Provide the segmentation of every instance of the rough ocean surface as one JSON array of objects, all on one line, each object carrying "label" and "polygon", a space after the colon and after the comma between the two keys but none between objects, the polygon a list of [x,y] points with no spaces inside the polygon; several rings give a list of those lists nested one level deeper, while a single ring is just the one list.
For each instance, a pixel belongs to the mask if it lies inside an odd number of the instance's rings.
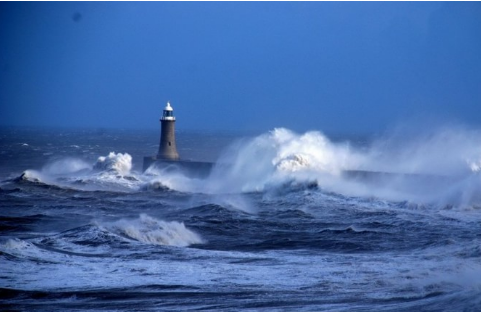
[{"label": "rough ocean surface", "polygon": [[362,144],[345,141],[334,142],[320,132],[297,134],[285,129],[277,129],[256,137],[237,140],[225,135],[178,133],[179,152],[184,158],[219,161],[212,174],[204,179],[194,179],[174,171],[163,172],[150,167],[145,173],[140,172],[142,156],[156,153],[159,133],[133,131],[89,130],[1,129],[0,137],[0,310],[39,311],[70,311],[85,310],[116,311],[249,310],[305,311],[480,311],[481,307],[481,136],[477,130],[440,129],[416,136],[393,134]]}]

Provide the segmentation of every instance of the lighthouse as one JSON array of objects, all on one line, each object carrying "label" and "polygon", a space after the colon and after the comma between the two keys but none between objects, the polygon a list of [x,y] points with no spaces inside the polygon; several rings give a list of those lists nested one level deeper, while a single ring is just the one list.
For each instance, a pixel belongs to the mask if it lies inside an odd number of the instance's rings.
[{"label": "lighthouse", "polygon": [[155,174],[159,174],[154,170],[160,170],[161,174],[166,174],[170,172],[178,172],[184,175],[194,178],[204,178],[209,175],[215,163],[198,161],[186,159],[181,160],[177,151],[175,137],[175,119],[172,107],[168,101],[160,120],[161,126],[161,134],[159,148],[157,155],[153,156],[145,156],[143,163],[143,171],[146,171],[151,168],[153,169]]},{"label": "lighthouse", "polygon": [[173,112],[173,108],[168,101],[167,104],[163,111],[163,114],[160,120],[161,126],[161,134],[159,148],[157,156],[157,159],[172,160],[179,160],[179,155],[176,148],[175,133],[175,118]]}]

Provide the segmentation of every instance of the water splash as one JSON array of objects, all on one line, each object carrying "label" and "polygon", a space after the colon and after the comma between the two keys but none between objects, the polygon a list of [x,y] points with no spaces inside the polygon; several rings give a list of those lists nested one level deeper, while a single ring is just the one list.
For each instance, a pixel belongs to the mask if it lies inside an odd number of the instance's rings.
[{"label": "water splash", "polygon": [[129,174],[132,167],[132,157],[127,153],[124,154],[120,153],[110,152],[108,156],[100,156],[94,166],[94,169],[109,171],[123,175]]},{"label": "water splash", "polygon": [[[350,196],[377,197],[397,201],[409,201],[461,206],[481,204],[481,176],[477,174],[478,162],[481,157],[481,136],[480,132],[461,129],[446,128],[420,133],[417,137],[403,136],[402,133],[381,138],[362,148],[354,148],[348,142],[334,143],[321,133],[316,131],[298,134],[286,129],[278,129],[250,140],[239,142],[226,151],[203,186],[205,193],[255,192],[304,183],[308,185],[316,184],[322,189]],[[351,174],[355,171],[362,174]]]},{"label": "water splash", "polygon": [[66,185],[70,187],[91,190],[118,190],[136,191],[148,189],[164,190],[169,189],[187,193],[226,194],[236,194],[284,190],[290,187],[301,190],[303,184],[308,188],[314,185],[322,190],[349,196],[378,198],[396,201],[403,201],[444,206],[481,207],[481,135],[479,131],[453,127],[433,129],[415,134],[398,130],[361,147],[356,147],[348,142],[334,142],[320,132],[316,131],[299,134],[284,128],[279,128],[251,139],[245,139],[232,144],[218,160],[208,178],[191,178],[179,171],[150,168],[143,174],[132,173],[132,157],[128,154],[111,152],[106,156],[101,156],[93,166],[79,159],[63,159],[47,165],[40,171],[27,170],[21,178],[31,181]]},{"label": "water splash", "polygon": [[89,170],[93,167],[91,165],[83,160],[75,158],[65,158],[46,164],[42,169],[42,173],[50,175],[67,175],[77,173],[85,170]]},{"label": "water splash", "polygon": [[85,190],[98,190],[127,191],[138,190],[142,183],[137,173],[131,171],[132,167],[132,157],[128,154],[110,152],[108,156],[100,156],[95,164],[92,165],[83,160],[74,158],[63,158],[47,164],[40,170],[26,170],[17,178],[13,181],[20,182],[24,181],[56,186],[66,188]]}]

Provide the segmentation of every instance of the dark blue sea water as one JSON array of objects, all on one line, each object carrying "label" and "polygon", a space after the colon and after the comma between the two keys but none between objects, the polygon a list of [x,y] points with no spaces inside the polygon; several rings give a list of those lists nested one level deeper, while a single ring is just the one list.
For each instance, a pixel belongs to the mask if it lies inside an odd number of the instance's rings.
[{"label": "dark blue sea water", "polygon": [[[481,311],[481,137],[477,131],[446,129],[413,138],[384,137],[361,144],[347,140],[332,140],[319,132],[297,134],[283,128],[249,138],[207,133],[177,133],[177,145],[182,158],[218,162],[209,177],[192,178],[179,172],[151,168],[141,173],[143,156],[156,154],[159,132],[116,130],[23,129],[3,128],[0,135],[0,310],[37,311],[180,311],[187,310],[258,311]],[[364,173],[352,175],[353,169]]]}]

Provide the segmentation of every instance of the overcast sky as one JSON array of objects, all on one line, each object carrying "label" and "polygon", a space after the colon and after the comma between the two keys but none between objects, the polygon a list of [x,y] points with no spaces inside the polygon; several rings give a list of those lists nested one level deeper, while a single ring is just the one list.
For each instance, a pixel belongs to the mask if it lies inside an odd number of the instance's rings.
[{"label": "overcast sky", "polygon": [[411,118],[452,120],[481,128],[481,2],[475,2],[319,2],[315,3],[189,2],[16,2],[0,2],[0,125],[141,128],[159,128],[158,120],[167,100],[171,101],[177,117],[177,129],[195,130],[262,131],[284,126],[296,131],[319,130],[328,132],[363,133],[377,131]]}]

